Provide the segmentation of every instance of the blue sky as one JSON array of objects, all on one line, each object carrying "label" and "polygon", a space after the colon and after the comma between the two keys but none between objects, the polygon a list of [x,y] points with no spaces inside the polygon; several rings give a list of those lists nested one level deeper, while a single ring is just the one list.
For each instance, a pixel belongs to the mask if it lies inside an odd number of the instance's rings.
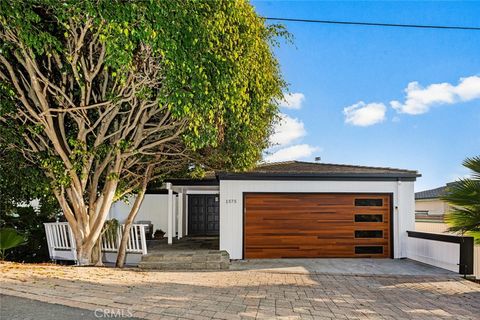
[{"label": "blue sky", "polygon": [[[466,156],[480,155],[480,31],[435,30],[314,24],[293,22],[282,22],[294,37],[294,44],[284,44],[274,49],[289,87],[288,102],[282,102],[283,119],[271,141],[278,143],[265,158],[271,161],[296,159],[313,161],[315,156],[321,156],[322,162],[394,167],[418,170],[423,175],[416,183],[416,191],[439,186],[469,173],[460,164]],[[413,2],[251,1],[261,16],[293,18],[416,24],[480,26],[480,2]]]}]

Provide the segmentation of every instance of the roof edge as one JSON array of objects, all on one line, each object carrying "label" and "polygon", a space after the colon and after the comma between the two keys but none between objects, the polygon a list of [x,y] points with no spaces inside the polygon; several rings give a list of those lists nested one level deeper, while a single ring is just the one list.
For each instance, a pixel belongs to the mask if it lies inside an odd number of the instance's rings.
[{"label": "roof edge", "polygon": [[289,164],[294,163],[307,164],[322,165],[326,165],[342,167],[351,167],[367,169],[377,169],[390,170],[394,171],[403,172],[415,173],[418,171],[414,170],[404,169],[400,168],[388,167],[370,166],[364,165],[358,165],[342,163],[315,162],[304,161],[296,160],[292,160],[290,161],[268,162],[262,163],[257,166],[257,168],[272,166],[278,165],[281,164]]},{"label": "roof edge", "polygon": [[417,177],[421,177],[421,174],[417,173],[413,174],[407,173],[285,173],[273,172],[263,173],[259,172],[251,173],[231,173],[223,172],[217,174],[219,180],[303,180],[328,180],[332,181],[339,180],[362,181],[415,181]]},{"label": "roof edge", "polygon": [[415,200],[434,200],[439,199],[440,201],[440,196],[436,197],[415,197]]},{"label": "roof edge", "polygon": [[185,179],[180,179],[176,178],[178,179],[167,179],[163,182],[169,182],[176,186],[191,186],[189,185],[196,186],[218,186],[219,182],[218,178],[200,179],[191,179],[193,178]]}]

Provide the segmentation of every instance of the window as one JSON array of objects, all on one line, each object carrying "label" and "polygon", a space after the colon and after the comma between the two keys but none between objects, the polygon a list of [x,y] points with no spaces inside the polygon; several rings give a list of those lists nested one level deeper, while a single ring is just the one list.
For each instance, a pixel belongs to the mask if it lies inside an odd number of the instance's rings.
[{"label": "window", "polygon": [[370,199],[364,198],[366,199],[355,199],[355,206],[383,206],[383,199]]},{"label": "window", "polygon": [[355,222],[383,222],[383,215],[379,214],[356,214],[355,217]]},{"label": "window", "polygon": [[429,212],[428,210],[415,210],[415,215],[418,215],[427,216]]},{"label": "window", "polygon": [[355,238],[383,238],[383,231],[379,230],[355,230]]},{"label": "window", "polygon": [[355,254],[383,254],[383,246],[356,246],[355,249]]}]

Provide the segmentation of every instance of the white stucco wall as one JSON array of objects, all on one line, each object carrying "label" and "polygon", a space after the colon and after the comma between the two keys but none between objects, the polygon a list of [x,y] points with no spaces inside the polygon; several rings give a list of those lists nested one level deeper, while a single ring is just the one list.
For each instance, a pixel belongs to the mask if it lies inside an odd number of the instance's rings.
[{"label": "white stucco wall", "polygon": [[393,193],[394,222],[394,258],[406,257],[407,243],[407,235],[406,230],[415,230],[415,221],[414,182],[403,182],[359,181],[301,181],[235,180],[220,180],[220,249],[228,251],[231,259],[242,259],[243,243],[243,192],[287,192],[296,193],[307,192],[364,193]]},{"label": "white stucco wall", "polygon": [[[146,194],[138,213],[134,222],[147,220],[152,222],[154,230],[160,229],[166,232],[167,230],[167,211],[168,195],[164,194]],[[113,204],[109,214],[109,219],[115,218],[121,223],[123,223],[127,217],[134,202],[135,198],[133,196],[128,204],[122,201],[118,201]]]},{"label": "white stucco wall", "polygon": [[418,211],[428,211],[428,215],[444,215],[449,209],[449,207],[447,203],[439,199],[430,199],[422,200],[424,199],[420,199],[415,201],[415,210]]},{"label": "white stucco wall", "polygon": [[[160,229],[167,233],[168,225],[168,194],[146,194],[138,213],[135,222],[140,221],[151,221],[154,226],[154,231]],[[182,197],[174,194],[173,208],[175,217],[174,226],[174,236],[178,232],[177,228],[182,227],[184,237],[188,232],[188,195],[193,194],[218,194],[219,186],[173,186],[172,188],[175,192],[182,193]],[[113,204],[109,214],[109,219],[115,218],[122,223],[127,217],[135,200],[135,197],[131,197],[128,204],[122,201],[118,201]],[[180,201],[182,202],[183,211],[182,212],[181,226],[179,226],[180,219],[178,206]]]}]

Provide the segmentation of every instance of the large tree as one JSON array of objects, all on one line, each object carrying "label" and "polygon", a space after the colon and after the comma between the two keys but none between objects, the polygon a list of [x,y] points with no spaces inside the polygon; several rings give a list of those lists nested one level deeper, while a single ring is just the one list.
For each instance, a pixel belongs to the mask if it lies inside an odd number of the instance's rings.
[{"label": "large tree", "polygon": [[10,148],[17,148],[28,161],[41,167],[74,234],[80,264],[92,263],[92,249],[96,244],[113,201],[132,193],[140,193],[139,205],[147,182],[175,172],[187,172],[207,167],[240,170],[250,167],[260,158],[262,150],[267,145],[272,122],[277,112],[276,99],[280,98],[284,84],[270,46],[282,30],[265,24],[247,1],[211,0],[200,1],[44,0],[16,1],[0,0],[0,90],[14,102],[13,107],[0,109],[0,122],[2,126],[16,130],[22,139],[6,141]]}]

